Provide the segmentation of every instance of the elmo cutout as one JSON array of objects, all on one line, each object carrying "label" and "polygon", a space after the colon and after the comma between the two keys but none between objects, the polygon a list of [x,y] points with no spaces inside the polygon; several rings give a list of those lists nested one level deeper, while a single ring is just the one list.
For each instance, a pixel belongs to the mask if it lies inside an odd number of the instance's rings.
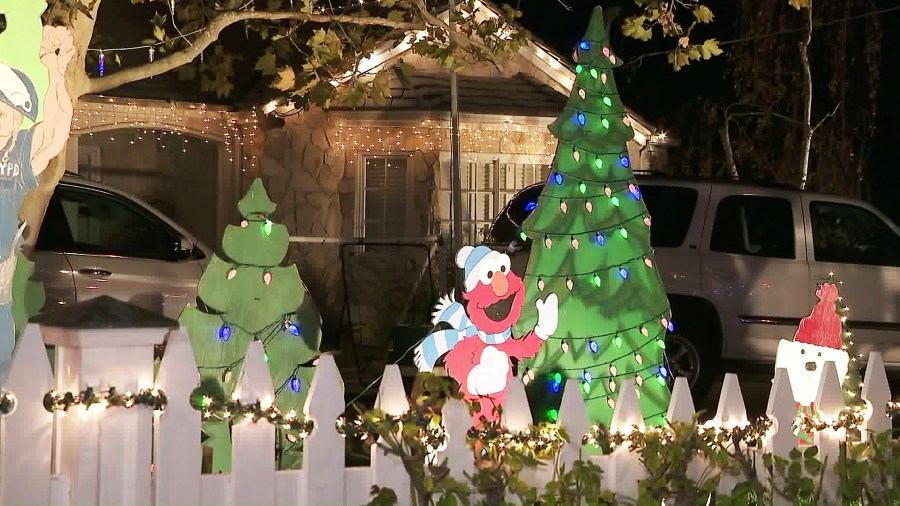
[{"label": "elmo cutout", "polygon": [[525,289],[521,278],[510,271],[510,257],[484,246],[465,246],[457,253],[456,264],[464,270],[465,290],[462,296],[467,306],[453,300],[453,293],[440,299],[433,314],[432,323],[451,327],[430,333],[415,350],[415,362],[420,371],[430,372],[439,358],[446,355],[445,362],[449,375],[457,381],[466,401],[479,403],[479,408],[473,414],[474,425],[478,427],[482,419],[492,423],[498,419],[497,409],[504,403],[508,383],[513,374],[511,358],[521,359],[534,356],[545,340],[556,331],[558,320],[558,300],[555,294],[548,295],[545,300],[537,300],[538,321],[533,330],[520,339],[513,339],[511,329],[521,314],[525,298]]}]

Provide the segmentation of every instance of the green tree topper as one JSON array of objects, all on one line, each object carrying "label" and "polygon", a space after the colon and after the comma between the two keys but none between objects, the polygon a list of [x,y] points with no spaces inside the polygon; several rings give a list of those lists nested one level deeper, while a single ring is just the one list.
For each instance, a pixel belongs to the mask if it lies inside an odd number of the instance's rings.
[{"label": "green tree topper", "polygon": [[549,128],[559,141],[550,176],[532,214],[524,221],[522,235],[533,242],[524,280],[528,291],[523,312],[517,326],[520,334],[536,324],[535,300],[550,292],[559,294],[560,326],[534,358],[525,360],[523,370],[536,420],[555,420],[567,378],[580,381],[591,422],[609,424],[624,379],[636,380],[642,411],[649,424],[661,424],[669,401],[669,373],[663,361],[667,327],[671,327],[669,305],[650,247],[650,218],[632,173],[625,143],[634,136],[611,71],[621,63],[609,46],[600,7],[595,7],[586,35],[575,51],[577,79],[561,116]]},{"label": "green tree topper", "polygon": [[[201,386],[196,397],[202,407],[204,396],[224,400],[230,397],[238,379],[241,366],[250,341],[257,340],[263,343],[276,394],[275,405],[284,413],[300,413],[312,378],[313,368],[307,365],[316,355],[321,340],[316,326],[302,320],[299,311],[305,292],[296,266],[279,266],[288,251],[289,237],[286,227],[272,222],[269,217],[277,207],[269,198],[261,180],[257,178],[237,205],[242,219],[239,226],[229,225],[224,232],[223,245],[224,258],[214,255],[199,282],[197,307],[188,305],[179,320],[188,331],[201,375]],[[204,420],[204,431],[208,437],[204,444],[213,449],[213,472],[229,472],[231,448],[229,421],[209,418]],[[281,468],[298,468],[301,462],[297,436],[279,429],[277,457]]]}]

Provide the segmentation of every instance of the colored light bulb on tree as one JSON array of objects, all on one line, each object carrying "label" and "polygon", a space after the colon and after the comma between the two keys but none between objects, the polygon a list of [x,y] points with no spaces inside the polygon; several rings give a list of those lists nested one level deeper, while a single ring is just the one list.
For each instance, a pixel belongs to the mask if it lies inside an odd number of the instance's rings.
[{"label": "colored light bulb on tree", "polygon": [[581,41],[579,44],[579,48],[586,51],[590,49],[590,44],[586,41]]},{"label": "colored light bulb on tree", "polygon": [[598,72],[596,68],[592,68],[590,71],[590,74],[592,78],[596,79],[599,77]]},{"label": "colored light bulb on tree", "polygon": [[293,392],[298,393],[301,391],[302,387],[302,382],[300,379],[295,376],[291,378],[290,383],[290,387]]},{"label": "colored light bulb on tree", "polygon": [[217,338],[223,341],[227,341],[231,338],[232,330],[230,326],[224,323],[219,329],[217,333]]},{"label": "colored light bulb on tree", "polygon": [[583,112],[578,112],[576,116],[576,119],[579,125],[584,126],[586,123],[586,118]]},{"label": "colored light bulb on tree", "polygon": [[583,180],[579,184],[579,191],[583,194],[587,193],[586,192],[587,187]]},{"label": "colored light bulb on tree", "polygon": [[263,226],[263,230],[266,236],[270,236],[272,232],[273,223],[270,219],[266,219],[264,224]]},{"label": "colored light bulb on tree", "polygon": [[599,344],[594,340],[592,339],[588,341],[588,346],[589,350],[593,353],[597,353],[599,350]]},{"label": "colored light bulb on tree", "polygon": [[608,106],[612,106],[612,102],[609,96],[604,96],[603,99],[604,104]]},{"label": "colored light bulb on tree", "polygon": [[598,158],[595,159],[595,166],[598,170],[602,170],[603,166],[603,162],[602,159],[598,157]]}]

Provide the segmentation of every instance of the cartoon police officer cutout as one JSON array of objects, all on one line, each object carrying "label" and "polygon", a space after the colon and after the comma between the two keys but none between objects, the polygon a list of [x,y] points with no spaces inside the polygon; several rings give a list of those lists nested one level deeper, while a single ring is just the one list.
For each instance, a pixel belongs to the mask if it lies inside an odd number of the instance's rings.
[{"label": "cartoon police officer cutout", "polygon": [[[44,26],[42,33],[40,51],[30,69],[34,77],[38,71],[49,77],[45,96],[41,97],[27,71],[4,64],[0,54],[0,370],[11,356],[14,345],[14,324],[12,316],[12,284],[20,241],[26,225],[19,222],[19,211],[26,192],[37,186],[37,178],[67,143],[72,117],[72,103],[65,86],[65,71],[75,52],[72,35],[68,28],[59,26]],[[16,18],[7,15],[7,23],[14,23]],[[0,37],[7,37],[11,31],[5,31]]]}]

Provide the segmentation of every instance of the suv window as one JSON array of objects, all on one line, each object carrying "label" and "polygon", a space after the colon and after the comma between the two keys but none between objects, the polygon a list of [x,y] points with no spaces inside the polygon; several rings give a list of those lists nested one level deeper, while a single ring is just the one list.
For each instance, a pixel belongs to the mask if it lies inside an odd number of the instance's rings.
[{"label": "suv window", "polygon": [[900,239],[891,227],[871,211],[855,205],[821,201],[814,201],[809,204],[813,238],[814,256],[816,261],[891,266],[900,266]]},{"label": "suv window", "polygon": [[179,238],[173,230],[155,217],[125,201],[103,193],[59,186],[50,201],[36,245],[38,249],[70,253],[122,256],[126,257],[165,260],[175,259]]},{"label": "suv window", "polygon": [[795,259],[794,221],[790,202],[785,198],[742,195],[724,197],[719,204],[716,214],[710,244],[710,250],[719,252],[753,256]]},{"label": "suv window", "polygon": [[641,185],[640,188],[643,200],[653,221],[651,229],[651,247],[680,247],[684,241],[692,220],[698,197],[697,189],[683,187],[669,186]]}]

